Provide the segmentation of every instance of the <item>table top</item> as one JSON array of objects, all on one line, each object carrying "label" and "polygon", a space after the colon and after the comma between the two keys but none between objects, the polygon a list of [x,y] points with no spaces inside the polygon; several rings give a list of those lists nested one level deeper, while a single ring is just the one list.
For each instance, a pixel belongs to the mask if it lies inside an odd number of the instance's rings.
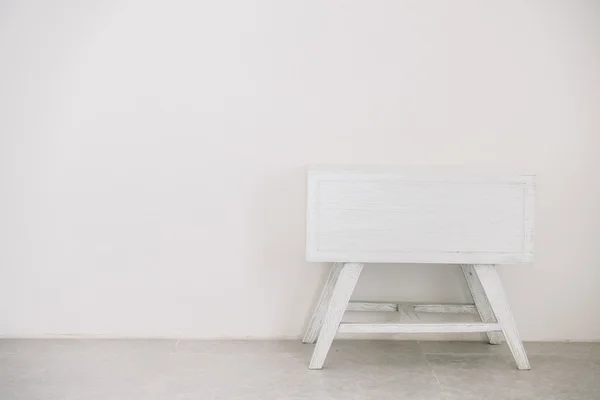
[{"label": "table top", "polygon": [[347,262],[426,263],[469,264],[527,263],[532,261],[533,255],[535,176],[531,174],[507,174],[496,171],[484,171],[465,168],[361,166],[316,166],[308,168],[307,185],[307,261]]}]

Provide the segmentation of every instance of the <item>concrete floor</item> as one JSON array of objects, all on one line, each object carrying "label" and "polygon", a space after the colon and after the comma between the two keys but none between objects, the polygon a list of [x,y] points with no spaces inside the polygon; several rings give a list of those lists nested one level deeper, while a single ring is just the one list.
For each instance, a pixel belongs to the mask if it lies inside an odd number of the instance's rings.
[{"label": "concrete floor", "polygon": [[335,341],[324,370],[310,372],[307,367],[313,346],[293,341],[197,341],[155,340],[74,340],[0,340],[0,400],[80,400],[225,399],[229,400],[312,399],[356,399],[467,400],[500,399],[589,400],[600,399],[600,344],[526,343],[532,371],[517,371],[506,345],[493,346],[482,343],[456,342],[353,341],[347,340]]}]

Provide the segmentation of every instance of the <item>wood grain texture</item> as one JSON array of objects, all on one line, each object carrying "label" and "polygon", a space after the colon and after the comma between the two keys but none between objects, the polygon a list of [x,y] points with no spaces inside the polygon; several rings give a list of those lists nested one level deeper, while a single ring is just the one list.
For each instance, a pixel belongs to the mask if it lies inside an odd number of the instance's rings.
[{"label": "wood grain texture", "polygon": [[512,354],[519,369],[530,369],[530,365],[524,348],[519,336],[518,331],[498,274],[494,265],[474,265],[473,268],[479,280],[495,316],[501,327]]},{"label": "wood grain texture", "polygon": [[321,328],[334,288],[343,265],[342,263],[334,263],[334,264],[326,281],[317,304],[313,313],[310,321],[302,341],[304,343],[315,343],[316,340]]},{"label": "wood grain texture", "polygon": [[418,315],[416,313],[413,306],[410,304],[399,303],[401,304],[398,304],[398,312],[403,320],[418,320],[420,319]]},{"label": "wood grain texture", "polygon": [[309,366],[309,369],[321,369],[323,365],[339,326],[363,267],[363,263],[345,263],[342,267],[334,287],[322,324]]},{"label": "wood grain texture", "polygon": [[[471,265],[461,265],[461,268],[476,307],[478,313],[482,321],[485,322],[492,323],[497,322],[491,307],[478,279],[473,266]],[[501,332],[491,332],[487,334],[488,340],[490,344],[501,344],[503,338]]]},{"label": "wood grain texture", "polygon": [[347,311],[375,312],[398,312],[398,303],[365,302],[352,301],[348,304],[346,312]]},{"label": "wood grain texture", "polygon": [[433,263],[475,264],[480,263],[518,263],[531,262],[533,255],[533,211],[534,177],[529,175],[519,176],[506,176],[417,172],[413,169],[383,168],[347,169],[318,167],[309,169],[307,193],[307,257],[308,261],[355,262]]},{"label": "wood grain texture", "polygon": [[347,311],[386,312],[397,312],[404,306],[412,307],[412,310],[416,313],[449,313],[472,314],[476,314],[477,310],[473,304],[425,304],[403,303],[362,302],[358,301],[352,301],[348,304]]},{"label": "wood grain texture", "polygon": [[382,323],[378,324],[372,323],[342,323],[339,327],[339,333],[452,333],[500,331],[502,327],[497,323],[428,323],[424,324],[408,323],[402,323],[398,324],[390,323]]},{"label": "wood grain texture", "polygon": [[474,314],[477,312],[474,305],[466,304],[416,304],[413,306],[416,313],[447,313],[470,314]]}]

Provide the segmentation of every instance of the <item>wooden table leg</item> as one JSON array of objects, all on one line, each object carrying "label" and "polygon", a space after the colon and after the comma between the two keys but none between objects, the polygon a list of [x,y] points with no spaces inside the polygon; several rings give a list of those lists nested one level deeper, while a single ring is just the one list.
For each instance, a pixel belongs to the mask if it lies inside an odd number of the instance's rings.
[{"label": "wooden table leg", "polygon": [[493,265],[474,265],[473,267],[498,322],[501,326],[503,333],[519,369],[530,369],[530,365],[524,348],[519,336],[516,325],[507,300],[505,293],[495,266]]},{"label": "wooden table leg", "polygon": [[363,263],[344,263],[342,267],[332,292],[330,301],[323,320],[322,325],[308,369],[320,369],[322,368],[347,306],[355,287],[363,267]]},{"label": "wooden table leg", "polygon": [[312,316],[302,341],[304,343],[315,343],[320,331],[334,288],[343,265],[343,263],[335,263],[332,268],[328,278],[322,290],[321,295]]},{"label": "wooden table leg", "polygon": [[[490,323],[497,322],[491,307],[479,280],[477,277],[473,265],[460,265],[472,296],[476,308],[482,322]],[[502,342],[503,336],[501,332],[488,332],[487,334],[488,340],[490,344],[501,344]]]}]

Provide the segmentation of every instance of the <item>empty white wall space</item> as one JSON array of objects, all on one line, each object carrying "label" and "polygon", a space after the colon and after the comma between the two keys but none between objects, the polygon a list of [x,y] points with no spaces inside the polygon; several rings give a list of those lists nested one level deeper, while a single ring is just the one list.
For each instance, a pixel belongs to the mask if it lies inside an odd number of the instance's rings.
[{"label": "empty white wall space", "polygon": [[[523,340],[600,340],[600,4],[589,0],[406,1],[316,0],[288,1],[266,0],[183,1],[175,0],[4,0],[0,2],[0,337],[100,336],[105,337],[299,338],[327,273],[326,265],[305,262],[305,165],[314,163],[437,165],[463,165],[537,174],[535,264],[499,267]],[[469,301],[458,267],[369,265],[357,287],[355,299],[454,302]]]}]

